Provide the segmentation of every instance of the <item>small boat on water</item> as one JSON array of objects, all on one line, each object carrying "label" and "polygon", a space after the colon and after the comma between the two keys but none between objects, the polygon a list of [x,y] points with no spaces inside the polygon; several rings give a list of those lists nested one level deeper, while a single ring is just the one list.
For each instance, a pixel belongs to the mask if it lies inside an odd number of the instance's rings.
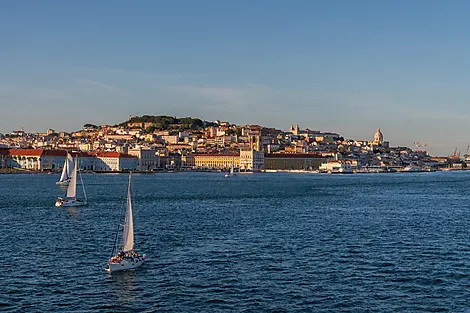
[{"label": "small boat on water", "polygon": [[229,177],[236,176],[236,174],[234,172],[234,159],[232,159],[232,164],[229,172],[225,174],[225,177]]},{"label": "small boat on water", "polygon": [[129,178],[126,207],[122,236],[122,243],[119,250],[115,255],[116,250],[117,252],[116,245],[118,240],[119,228],[116,235],[111,256],[107,263],[108,267],[104,269],[110,273],[113,272],[134,269],[140,267],[147,259],[146,254],[140,255],[134,248],[134,237],[133,216],[132,212],[131,189],[131,172]]},{"label": "small boat on water", "polygon": [[67,154],[60,178],[58,182],[56,182],[56,185],[63,186],[68,186],[70,182],[73,172],[74,168],[74,164],[72,156],[68,153]]},{"label": "small boat on water", "polygon": [[[82,177],[79,171],[77,170],[78,166],[78,160],[75,160],[72,175],[68,186],[64,198],[60,197],[56,200],[55,207],[74,207],[87,205],[87,197]],[[77,198],[77,176],[80,176],[80,179],[83,191],[84,199]]]},{"label": "small boat on water", "polygon": [[423,172],[424,170],[423,168],[417,165],[411,164],[402,169],[402,172]]}]

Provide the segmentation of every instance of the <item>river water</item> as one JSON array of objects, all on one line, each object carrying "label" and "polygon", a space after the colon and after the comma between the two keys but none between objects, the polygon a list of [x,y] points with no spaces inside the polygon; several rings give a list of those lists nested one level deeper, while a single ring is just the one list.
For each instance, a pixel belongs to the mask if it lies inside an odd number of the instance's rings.
[{"label": "river water", "polygon": [[180,173],[133,175],[135,246],[139,252],[147,254],[149,261],[136,271],[109,274],[103,270],[111,251],[126,193],[128,175],[122,174],[83,174],[90,206],[75,208],[54,208],[55,199],[64,193],[54,184],[59,175],[33,174],[0,175],[0,269],[0,311],[13,312],[470,312],[470,238],[470,172],[405,173],[337,175],[311,174],[245,174],[225,179],[222,173]]}]

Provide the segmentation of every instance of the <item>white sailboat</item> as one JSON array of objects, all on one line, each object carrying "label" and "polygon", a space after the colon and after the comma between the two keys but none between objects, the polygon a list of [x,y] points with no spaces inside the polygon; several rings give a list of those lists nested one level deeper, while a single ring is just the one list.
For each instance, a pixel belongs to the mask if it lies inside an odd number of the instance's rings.
[{"label": "white sailboat", "polygon": [[[79,171],[77,170],[78,166],[78,160],[75,160],[74,164],[74,168],[72,174],[71,179],[65,194],[64,198],[60,197],[56,200],[55,207],[70,207],[83,206],[87,204],[87,197],[85,189],[81,175]],[[84,199],[77,198],[77,176],[80,175],[80,179],[81,183],[83,189]]]},{"label": "white sailboat", "polygon": [[56,182],[56,185],[63,186],[68,186],[70,182],[73,172],[74,168],[74,164],[72,156],[68,153],[67,154],[60,178],[58,182]]},{"label": "white sailboat", "polygon": [[141,255],[134,249],[134,233],[132,209],[131,192],[131,175],[130,173],[129,178],[124,225],[122,236],[122,244],[118,253],[114,254],[117,251],[116,246],[119,230],[116,234],[115,242],[113,246],[112,257],[108,261],[106,271],[111,272],[134,269],[140,266],[145,262],[147,258],[145,254]]},{"label": "white sailboat", "polygon": [[234,159],[232,159],[232,163],[229,173],[227,173],[226,172],[225,177],[229,177],[237,175],[234,172]]}]

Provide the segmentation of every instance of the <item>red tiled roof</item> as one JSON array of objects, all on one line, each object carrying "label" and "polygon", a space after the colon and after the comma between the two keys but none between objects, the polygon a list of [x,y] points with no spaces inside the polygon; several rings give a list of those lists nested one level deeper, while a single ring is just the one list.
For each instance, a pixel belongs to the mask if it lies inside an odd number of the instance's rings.
[{"label": "red tiled roof", "polygon": [[44,150],[42,149],[10,149],[9,151],[11,156],[41,156]]},{"label": "red tiled roof", "polygon": [[[57,150],[35,149],[16,149],[0,148],[0,155],[7,156],[33,156],[37,157],[44,156],[66,156],[67,150]],[[74,157],[95,157],[122,158],[135,158],[137,157],[128,154],[117,152],[110,151],[90,152],[78,152],[74,151],[69,153]]]},{"label": "red tiled roof", "polygon": [[67,151],[63,150],[55,150],[35,149],[9,149],[8,153],[12,156],[65,156]]}]

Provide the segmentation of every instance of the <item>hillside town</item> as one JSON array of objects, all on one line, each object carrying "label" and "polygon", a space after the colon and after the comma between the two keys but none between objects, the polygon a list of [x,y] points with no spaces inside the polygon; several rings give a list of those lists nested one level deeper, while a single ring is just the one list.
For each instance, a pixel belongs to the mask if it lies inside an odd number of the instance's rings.
[{"label": "hillside town", "polygon": [[425,145],[417,145],[416,149],[391,145],[384,137],[380,129],[371,132],[371,138],[362,140],[348,139],[337,133],[302,128],[298,125],[291,125],[287,131],[255,125],[236,125],[227,121],[208,122],[192,118],[180,118],[165,116],[132,117],[118,125],[98,125],[87,124],[80,130],[69,133],[49,129],[44,133],[28,133],[21,130],[14,131],[9,134],[0,134],[0,171],[59,171],[63,166],[67,152],[79,159],[80,169],[84,171],[103,172],[120,172],[133,171],[144,172],[167,171],[225,171],[232,167],[241,172],[309,171],[316,172],[342,173],[408,171],[432,171],[442,169],[465,169],[470,161],[456,153],[447,157],[432,157],[425,151]]}]

